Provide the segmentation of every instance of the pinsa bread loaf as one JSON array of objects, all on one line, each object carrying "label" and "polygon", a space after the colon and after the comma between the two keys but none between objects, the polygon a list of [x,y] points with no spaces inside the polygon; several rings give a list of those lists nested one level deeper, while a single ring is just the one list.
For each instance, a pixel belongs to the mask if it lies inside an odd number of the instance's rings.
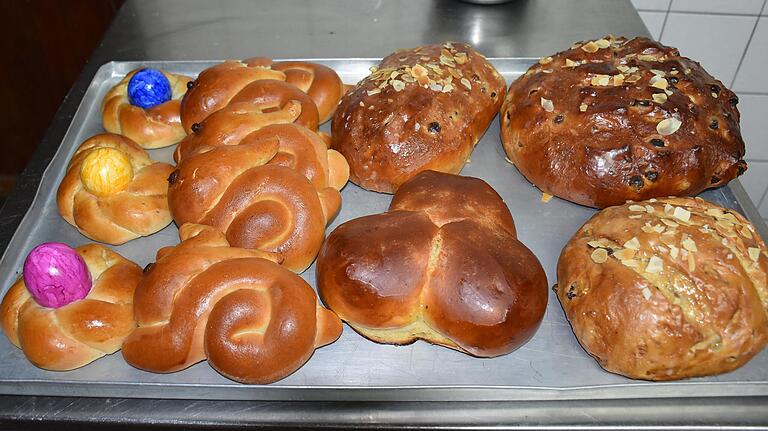
[{"label": "pinsa bread loaf", "polygon": [[605,209],[594,216],[576,233],[563,250],[558,263],[557,295],[580,343],[606,370],[633,378],[651,380],[668,380],[723,373],[742,366],[768,343],[768,255],[765,244],[751,224],[737,212],[725,209],[698,198],[662,198],[657,200],[630,203]]},{"label": "pinsa bread loaf", "polygon": [[335,314],[321,306],[313,289],[301,278],[273,261],[278,259],[274,254],[232,247],[220,232],[209,226],[186,224],[180,227],[181,244],[159,250],[156,262],[148,266],[135,294],[135,314],[138,327],[124,342],[123,355],[128,363],[141,369],[162,373],[175,372],[207,359],[210,365],[226,377],[244,383],[269,383],[283,378],[300,368],[318,347],[334,342],[342,332],[341,322]]},{"label": "pinsa bread loaf", "polygon": [[342,153],[350,165],[350,178],[355,184],[373,191],[393,193],[399,185],[425,169],[457,174],[466,163],[473,149],[497,113],[505,94],[505,80],[489,62],[469,45],[460,43],[446,43],[397,51],[385,57],[374,71],[343,98],[332,121],[332,147]]},{"label": "pinsa bread loaf", "polygon": [[426,170],[403,184],[395,194],[388,212],[354,219],[341,225],[330,234],[318,258],[317,267],[317,286],[324,303],[363,336],[380,343],[405,344],[421,339],[479,357],[493,357],[511,352],[532,337],[544,315],[548,296],[546,276],[538,260],[529,249],[518,240],[511,214],[499,195],[486,183],[479,179]]},{"label": "pinsa bread loaf", "polygon": [[610,36],[599,40],[575,43],[570,49],[542,59],[511,85],[501,110],[501,138],[508,157],[525,177],[544,192],[584,205],[601,208],[660,196],[692,196],[708,188],[724,185],[746,170],[745,146],[740,133],[737,96],[694,61],[681,55],[677,50],[646,38],[625,39]]}]

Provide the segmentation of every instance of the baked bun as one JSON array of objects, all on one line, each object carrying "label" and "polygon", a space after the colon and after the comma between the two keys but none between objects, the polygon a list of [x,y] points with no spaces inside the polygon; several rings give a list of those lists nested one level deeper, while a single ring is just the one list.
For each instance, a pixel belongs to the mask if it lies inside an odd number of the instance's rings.
[{"label": "baked bun", "polygon": [[511,352],[532,337],[544,315],[548,297],[546,276],[536,257],[517,239],[511,214],[501,198],[488,184],[479,179],[429,171],[425,171],[402,185],[394,196],[388,212],[354,219],[341,225],[330,234],[319,255],[317,266],[317,286],[324,303],[363,336],[380,343],[405,344],[420,339],[479,357],[493,357]]},{"label": "baked bun", "polygon": [[167,199],[167,178],[173,170],[172,165],[153,161],[141,147],[126,137],[114,134],[99,134],[88,139],[76,150],[57,192],[57,206],[63,218],[90,239],[115,245],[159,231],[171,222]]},{"label": "baked bun", "polygon": [[128,73],[119,83],[112,87],[105,97],[102,104],[102,125],[107,132],[124,135],[144,148],[151,149],[165,147],[176,143],[182,139],[186,134],[181,124],[180,115],[180,109],[181,99],[187,90],[187,85],[193,78],[182,75],[161,71],[168,80],[171,87],[171,100],[146,109],[131,104],[128,95],[128,85],[131,79],[140,69],[136,69]]},{"label": "baked bun", "polygon": [[[193,124],[202,122],[206,117],[231,103],[232,99],[246,87],[259,80],[271,80],[284,81],[308,95],[319,111],[313,123],[327,121],[333,114],[344,91],[344,86],[341,80],[333,70],[320,64],[294,61],[290,62],[274,62],[266,58],[253,58],[241,61],[229,60],[204,70],[199,75],[190,85],[182,103],[181,120],[186,132],[191,133]],[[303,124],[309,128],[316,129],[316,125],[313,127]]]},{"label": "baked bun", "polygon": [[75,249],[85,263],[93,281],[91,289],[86,297],[58,308],[49,308],[39,305],[31,296],[21,276],[6,294],[0,306],[3,330],[11,343],[22,349],[26,357],[36,366],[47,370],[64,371],[78,368],[120,349],[123,341],[134,328],[133,307],[133,293],[142,276],[141,269],[134,263],[105,247],[97,244],[88,244]]},{"label": "baked bun", "polygon": [[138,327],[125,341],[122,354],[129,364],[148,371],[165,373],[178,371],[206,359],[213,368],[228,378],[245,383],[269,383],[283,378],[300,368],[310,357],[316,348],[333,342],[340,336],[342,329],[338,316],[320,305],[314,291],[304,280],[272,261],[276,257],[268,253],[231,247],[221,233],[210,227],[185,223],[180,229],[181,244],[158,250],[157,261],[146,268],[144,277],[135,293],[135,314]]},{"label": "baked bun", "polygon": [[431,170],[458,174],[466,162],[475,146],[498,111],[505,92],[505,80],[484,57],[467,44],[447,43],[443,45],[427,45],[413,49],[396,51],[382,60],[377,69],[343,98],[332,122],[332,147],[342,153],[350,165],[352,182],[372,191],[393,193],[400,184],[422,171]]},{"label": "baked bun", "polygon": [[680,56],[677,49],[665,46],[646,38],[627,39],[609,37],[601,40],[575,43],[571,49],[542,59],[511,85],[501,110],[501,138],[508,157],[525,177],[544,192],[584,205],[601,208],[654,197],[694,195],[705,189],[725,184],[746,170],[745,147],[740,134],[736,95],[709,74],[696,62]]},{"label": "baked bun", "polygon": [[201,130],[212,135],[200,139],[192,135],[179,145],[176,155],[180,162],[170,178],[168,200],[174,220],[180,225],[191,222],[214,226],[223,232],[233,246],[262,250],[277,253],[283,265],[296,272],[301,272],[311,264],[322,245],[326,225],[336,216],[341,204],[340,189],[347,183],[349,166],[341,155],[327,147],[319,135],[297,124],[275,124],[266,126],[271,116],[282,115],[280,111],[248,116],[238,120],[238,127],[228,127],[228,122],[217,122],[215,129],[210,123],[223,111],[218,111],[201,124]]},{"label": "baked bun", "polygon": [[699,198],[664,198],[608,208],[595,215],[576,233],[563,250],[559,260],[557,294],[579,342],[606,370],[633,378],[651,380],[668,380],[723,373],[739,367],[760,351],[768,340],[768,255],[765,244],[748,221],[737,212],[724,209]]}]

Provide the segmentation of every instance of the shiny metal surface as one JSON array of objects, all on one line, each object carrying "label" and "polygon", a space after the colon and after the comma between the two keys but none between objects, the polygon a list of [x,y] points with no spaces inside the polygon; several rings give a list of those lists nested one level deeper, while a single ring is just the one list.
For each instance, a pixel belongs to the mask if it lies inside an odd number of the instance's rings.
[{"label": "shiny metal surface", "polygon": [[[16,189],[0,211],[0,245],[4,250],[36,193],[42,175],[63,137],[91,80],[101,65],[112,60],[182,60],[244,57],[258,55],[282,57],[378,57],[396,48],[449,39],[472,42],[488,56],[538,57],[561,49],[575,40],[590,38],[604,34],[648,35],[629,0],[518,0],[503,5],[481,6],[447,0],[381,0],[289,1],[209,0],[127,1],[62,105],[30,165],[21,176]],[[748,397],[677,399],[481,402],[403,402],[397,392],[387,402],[268,402],[0,396],[0,426],[51,429],[51,423],[74,425],[79,429],[101,428],[105,425],[144,428],[148,425],[233,428],[244,425],[296,427],[336,426],[340,427],[509,428],[587,429],[612,428],[690,429],[704,425],[725,429],[758,429],[768,422],[765,412],[768,397]],[[744,204],[743,190],[738,186],[734,190]],[[757,214],[749,203],[744,209],[748,215]],[[134,396],[150,397],[139,390]]]},{"label": "shiny metal surface", "polygon": [[451,0],[291,0],[269,1],[234,0],[174,0],[154,1],[126,1],[91,62],[100,65],[111,60],[176,60],[242,58],[257,56],[292,58],[378,58],[396,49],[449,40],[466,41],[488,57],[538,57],[567,48],[574,41],[593,38],[607,34],[648,35],[644,25],[628,0],[520,0],[498,5],[477,5]]},{"label": "shiny metal surface", "polygon": [[[394,399],[405,401],[481,401],[619,399],[731,396],[768,396],[768,350],[740,369],[722,376],[661,383],[638,382],[605,372],[578,346],[556,298],[551,292],[545,320],[532,340],[511,354],[491,359],[477,359],[451,350],[419,342],[406,346],[379,345],[366,340],[347,327],[338,342],[318,350],[307,364],[288,378],[267,386],[245,386],[222,378],[205,361],[176,374],[156,374],[139,371],[126,364],[119,353],[66,373],[49,372],[35,368],[4,337],[0,338],[0,394],[81,396],[248,400],[384,401]],[[43,177],[38,194],[0,261],[0,293],[12,284],[27,252],[41,241],[61,241],[76,246],[90,241],[59,217],[55,202],[56,190],[72,154],[83,140],[101,131],[99,108],[104,94],[130,70],[145,65],[192,76],[215,62],[111,62],[100,68],[85,95],[60,146]],[[527,182],[506,160],[500,143],[498,121],[493,122],[461,174],[483,178],[500,193],[515,217],[519,238],[536,254],[544,267],[551,285],[556,281],[555,268],[562,245],[596,211],[557,198],[542,204],[540,191]],[[349,183],[342,191],[342,210],[328,230],[348,220],[384,211],[392,196],[369,192]],[[110,248],[143,266],[154,260],[155,250],[178,242],[176,226],[172,224],[159,233]],[[313,59],[334,68],[346,84],[362,79],[378,59]],[[534,59],[489,59],[509,82],[524,72]],[[728,187],[705,192],[706,199],[743,212],[743,207]],[[172,163],[172,147],[148,151],[153,159]],[[314,287],[315,265],[301,275]]]}]

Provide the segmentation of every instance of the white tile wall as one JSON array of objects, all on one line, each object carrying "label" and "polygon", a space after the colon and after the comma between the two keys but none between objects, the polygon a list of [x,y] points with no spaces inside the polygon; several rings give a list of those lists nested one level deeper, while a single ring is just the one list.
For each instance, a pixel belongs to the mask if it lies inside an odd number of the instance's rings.
[{"label": "white tile wall", "polygon": [[683,55],[699,61],[708,72],[728,85],[732,82],[757,17],[722,15],[670,13],[660,41],[664,44],[677,47]]},{"label": "white tile wall", "polygon": [[652,37],[654,39],[658,40],[660,37],[666,13],[664,12],[642,11],[638,11],[641,18],[646,26]]},{"label": "white tile wall", "polygon": [[669,8],[670,4],[672,0],[631,0],[633,4],[637,10],[663,11],[666,12]]},{"label": "white tile wall", "polygon": [[[747,159],[756,159],[768,161],[768,94],[763,95],[741,94],[739,96],[740,101],[738,106],[741,116],[741,129],[743,138],[746,144]],[[764,176],[768,182],[768,171],[766,169]]]},{"label": "white tile wall", "polygon": [[670,11],[692,12],[736,14],[755,15],[759,14],[764,0],[673,0]]},{"label": "white tile wall", "polygon": [[764,219],[768,221],[768,11],[767,0],[632,0],[651,35],[666,44],[679,48],[682,54],[698,61],[714,76],[721,80],[739,94],[742,134],[746,144],[746,158],[749,164],[749,170],[739,178]]},{"label": "white tile wall", "polygon": [[739,71],[739,75],[734,82],[734,87],[735,91],[768,93],[768,76],[765,75],[768,70],[768,17],[762,17],[759,20],[746,55]]},{"label": "white tile wall", "polygon": [[768,175],[764,175],[768,170],[768,162],[748,161],[748,171],[739,178],[743,186],[752,199],[756,206],[760,203],[761,198],[768,187]]}]

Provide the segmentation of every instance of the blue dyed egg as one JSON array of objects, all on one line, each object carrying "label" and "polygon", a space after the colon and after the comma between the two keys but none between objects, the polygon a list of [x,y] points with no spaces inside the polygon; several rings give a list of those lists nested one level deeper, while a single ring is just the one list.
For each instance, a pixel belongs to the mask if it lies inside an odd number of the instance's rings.
[{"label": "blue dyed egg", "polygon": [[169,81],[162,72],[156,69],[147,68],[140,70],[133,75],[128,84],[128,97],[131,104],[146,109],[162,104],[171,99],[172,95],[171,86]]}]

